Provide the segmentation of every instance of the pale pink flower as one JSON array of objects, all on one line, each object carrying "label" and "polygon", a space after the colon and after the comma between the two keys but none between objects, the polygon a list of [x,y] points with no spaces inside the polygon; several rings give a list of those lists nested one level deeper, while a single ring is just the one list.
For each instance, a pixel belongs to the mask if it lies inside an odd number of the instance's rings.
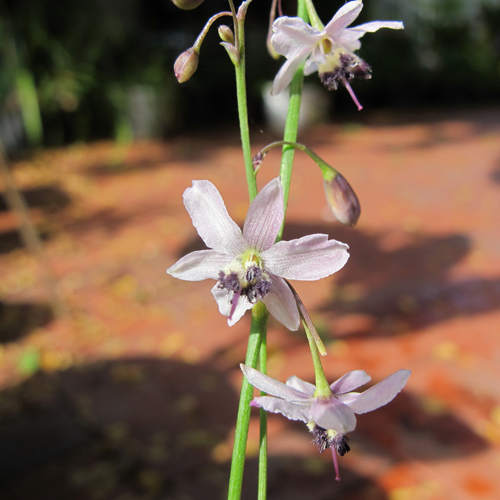
[{"label": "pale pink flower", "polygon": [[194,281],[213,279],[218,281],[211,290],[221,313],[228,318],[229,327],[235,323],[260,300],[274,317],[290,330],[297,330],[300,323],[300,316],[294,296],[285,280],[316,280],[329,276],[343,267],[349,257],[347,244],[328,239],[328,235],[315,234],[289,241],[275,242],[284,218],[283,188],[280,179],[276,178],[263,188],[251,204],[242,231],[229,216],[221,196],[215,186],[209,180],[193,181],[193,185],[184,192],[184,204],[198,233],[209,249],[193,252],[183,257],[166,271],[174,277],[185,280]]},{"label": "pale pink flower", "polygon": [[364,392],[352,392],[372,379],[366,372],[359,370],[349,372],[330,385],[329,395],[317,395],[315,386],[294,376],[290,377],[284,384],[248,366],[240,365],[250,384],[269,395],[254,398],[250,405],[262,408],[268,412],[279,413],[292,420],[300,420],[306,423],[314,438],[313,441],[321,451],[331,447],[338,479],[339,479],[336,452],[342,457],[349,449],[347,434],[355,429],[356,423],[355,414],[367,413],[387,404],[403,389],[411,373],[409,370],[399,370]]},{"label": "pale pink flower", "polygon": [[339,83],[344,84],[360,110],[362,108],[351,88],[349,83],[354,77],[371,78],[371,68],[366,62],[353,53],[361,47],[360,39],[365,33],[377,31],[381,28],[404,29],[403,23],[398,21],[374,21],[350,28],[347,28],[358,16],[363,7],[362,0],[356,0],[347,3],[340,8],[329,23],[321,31],[311,26],[298,17],[279,17],[273,24],[273,34],[271,38],[271,43],[278,54],[285,56],[287,60],[276,75],[271,94],[276,95],[287,87],[300,65],[305,61],[304,74],[309,75],[317,71],[321,80],[329,90],[336,90]]}]

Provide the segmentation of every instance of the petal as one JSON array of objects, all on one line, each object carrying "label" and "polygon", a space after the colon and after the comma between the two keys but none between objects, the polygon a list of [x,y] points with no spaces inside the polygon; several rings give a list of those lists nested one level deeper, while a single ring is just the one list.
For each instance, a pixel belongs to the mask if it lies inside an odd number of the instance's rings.
[{"label": "petal", "polygon": [[300,316],[296,302],[292,292],[284,280],[280,277],[271,275],[271,279],[272,283],[271,290],[262,300],[272,316],[285,326],[287,328],[292,331],[296,331],[300,324]]},{"label": "petal", "polygon": [[357,18],[363,7],[363,3],[359,0],[352,1],[345,4],[340,8],[329,23],[325,27],[322,34],[327,34],[333,38],[337,36],[339,32],[348,26]]},{"label": "petal", "polygon": [[304,60],[307,58],[310,53],[309,48],[304,48],[302,51],[297,53],[295,57],[287,60],[280,69],[277,74],[274,80],[273,85],[271,92],[271,95],[276,95],[283,91],[287,87],[291,81],[295,73]]},{"label": "petal", "polygon": [[224,316],[228,317],[228,325],[233,326],[244,315],[247,310],[252,308],[254,304],[251,304],[245,296],[240,296],[236,307],[230,320],[228,315],[230,315],[232,306],[231,302],[232,294],[226,290],[219,288],[217,284],[211,289],[211,291],[218,305],[220,313]]},{"label": "petal", "polygon": [[374,32],[381,28],[404,29],[403,23],[398,21],[374,21],[357,26],[353,28],[348,28],[339,32],[336,37],[335,41],[344,47],[347,51],[353,52],[359,49],[361,45],[359,40],[366,32]]},{"label": "petal", "polygon": [[307,280],[316,280],[328,276],[341,269],[349,258],[348,245],[334,240],[328,240],[328,235],[315,234],[292,240],[279,242],[261,255],[265,269],[274,274],[288,279]]},{"label": "petal", "polygon": [[278,177],[267,184],[258,194],[250,205],[243,229],[243,236],[250,247],[254,248],[260,252],[272,247],[283,222],[284,214],[284,210],[283,187]]},{"label": "petal", "polygon": [[214,185],[205,179],[200,181],[193,181],[193,186],[185,191],[183,196],[185,206],[198,233],[208,247],[219,253],[228,255],[233,257],[245,250],[247,246],[240,229],[236,223],[230,218],[220,194]]},{"label": "petal", "polygon": [[317,59],[316,59],[311,56],[306,62],[304,68],[304,75],[307,76],[317,71],[318,71],[319,68]]},{"label": "petal", "polygon": [[356,370],[349,372],[330,385],[330,388],[334,394],[343,394],[352,391],[365,384],[369,382],[371,378],[365,371],[361,370]]},{"label": "petal", "polygon": [[295,376],[291,376],[286,380],[286,385],[292,388],[300,391],[312,397],[316,389],[314,385],[308,382],[304,381],[299,378]]},{"label": "petal", "polygon": [[[348,404],[355,413],[360,414],[372,411],[390,402],[401,390],[405,385],[411,373],[409,370],[399,370],[369,389],[360,394],[352,395],[352,401],[349,401],[341,396],[340,398]],[[349,394],[344,395],[349,397]]]},{"label": "petal", "polygon": [[366,32],[375,32],[382,28],[399,29],[404,29],[404,24],[400,21],[374,21],[366,23],[348,29],[347,31],[357,32],[361,32],[359,37],[363,36]]},{"label": "petal", "polygon": [[168,273],[176,278],[191,281],[198,281],[208,279],[218,279],[220,270],[230,263],[231,258],[226,255],[218,253],[213,250],[202,250],[189,253],[183,257],[167,270]]},{"label": "petal", "polygon": [[264,396],[254,398],[250,404],[256,407],[262,408],[266,411],[276,413],[280,413],[289,419],[294,420],[300,420],[307,423],[311,420],[310,411],[310,404],[305,405],[301,404],[293,403],[273,397]]},{"label": "petal", "polygon": [[321,39],[321,35],[319,31],[308,24],[300,18],[283,16],[278,18],[273,24],[273,33],[271,40],[273,47],[277,53],[284,56],[288,59],[293,59],[297,57],[297,54],[302,53],[306,48],[310,53],[314,47]]},{"label": "petal", "polygon": [[356,418],[352,409],[332,396],[330,399],[316,399],[311,408],[311,416],[314,422],[319,426],[325,429],[332,429],[341,434],[345,434],[353,430],[356,425]]},{"label": "petal", "polygon": [[299,402],[303,404],[306,404],[311,401],[308,395],[290,387],[262,373],[257,370],[240,363],[240,367],[251,385],[260,390],[266,393],[289,402]]},{"label": "petal", "polygon": [[273,23],[273,33],[271,40],[273,47],[278,54],[283,55],[288,59],[280,69],[275,78],[271,94],[276,95],[286,88],[299,67],[313,50],[316,44],[320,42],[321,38],[320,32],[306,23],[302,19],[295,17],[280,17]]}]

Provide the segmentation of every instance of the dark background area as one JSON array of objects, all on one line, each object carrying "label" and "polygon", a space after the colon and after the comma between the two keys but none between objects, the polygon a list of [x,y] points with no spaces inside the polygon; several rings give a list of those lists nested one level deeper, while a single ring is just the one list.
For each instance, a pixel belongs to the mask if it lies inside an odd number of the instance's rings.
[{"label": "dark background area", "polygon": [[[125,140],[137,135],[146,114],[154,123],[153,132],[147,131],[141,135],[167,136],[188,129],[236,123],[233,68],[219,41],[216,26],[232,20],[224,18],[214,25],[203,43],[198,71],[189,82],[179,85],[173,76],[172,66],[177,56],[191,46],[209,17],[228,8],[223,0],[208,0],[195,10],[182,12],[168,0],[98,0],[76,1],[3,0],[0,10],[0,32],[4,41],[0,50],[0,129],[4,142],[19,142],[22,119],[27,124],[28,144],[58,145],[102,138]],[[385,30],[365,36],[359,53],[373,68],[373,79],[354,83],[356,93],[366,107],[403,108],[474,105],[499,102],[500,6],[495,0],[461,0],[400,2],[396,0],[368,1],[355,25],[372,20],[403,20],[406,31]],[[254,0],[247,16],[247,65],[250,118],[255,124],[262,121],[261,96],[262,85],[273,78],[283,61],[275,61],[267,53],[265,46],[270,2]],[[315,5],[325,25],[343,2],[319,0]],[[330,96],[330,117],[353,111],[352,101]],[[283,14],[294,15],[295,2],[283,2]],[[321,85],[313,74],[307,81]]]}]

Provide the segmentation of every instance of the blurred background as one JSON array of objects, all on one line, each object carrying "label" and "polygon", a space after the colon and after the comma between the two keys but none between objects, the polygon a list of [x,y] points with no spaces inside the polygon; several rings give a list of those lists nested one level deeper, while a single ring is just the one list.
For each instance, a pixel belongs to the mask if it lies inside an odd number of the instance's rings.
[{"label": "blurred background", "polygon": [[[223,0],[206,1],[194,11],[181,11],[167,0],[75,1],[3,0],[0,13],[0,28],[2,35],[0,89],[1,127],[4,144],[10,146],[27,139],[30,145],[63,145],[77,141],[110,138],[125,140],[133,136],[166,136],[189,129],[235,122],[233,68],[221,50],[216,29],[211,30],[203,45],[197,77],[183,85],[178,85],[171,70],[177,55],[190,47],[210,15],[228,8]],[[373,80],[356,83],[356,91],[365,106],[396,109],[498,102],[500,39],[500,8],[496,0],[457,0],[401,2],[397,0],[368,1],[359,18],[359,23],[374,19],[403,19],[406,31],[383,30],[376,35],[368,35],[360,53],[373,67]],[[261,91],[266,82],[272,79],[282,62],[271,59],[265,49],[269,7],[266,2],[255,2],[248,14],[248,79],[250,116],[257,124],[263,121]],[[329,96],[330,115],[353,108],[348,99],[338,99],[340,92]],[[335,9],[330,2],[319,1],[316,8],[326,24]],[[293,12],[294,2],[283,2],[284,13]],[[320,85],[316,78],[309,78],[313,85]]]},{"label": "blurred background", "polygon": [[[1,0],[0,9],[0,138],[3,145],[0,208],[0,498],[10,500],[53,499],[180,500],[225,497],[241,373],[237,365],[244,359],[249,322],[247,317],[230,329],[218,312],[210,293],[211,283],[187,283],[165,276],[165,269],[187,252],[203,247],[182,204],[182,193],[193,179],[209,179],[218,187],[234,220],[242,224],[248,207],[237,124],[233,70],[214,28],[205,39],[197,72],[191,80],[179,86],[171,70],[177,56],[192,45],[209,16],[228,8],[222,0],[207,0],[194,11],[180,11],[168,0]],[[275,414],[269,417],[270,447],[269,499],[340,498],[371,500],[498,499],[500,494],[500,344],[500,231],[500,5],[498,0],[368,0],[356,24],[376,19],[404,21],[405,31],[385,30],[365,36],[359,55],[373,67],[373,79],[351,84],[365,109],[359,113],[344,88],[329,94],[314,75],[307,77],[300,139],[347,178],[361,199],[362,215],[356,229],[335,222],[322,195],[321,177],[308,157],[297,153],[285,240],[320,232],[351,245],[351,260],[341,272],[317,283],[294,283],[329,349],[324,370],[332,381],[351,369],[366,369],[375,383],[401,367],[414,371],[406,390],[389,406],[359,418],[350,453],[341,459],[342,483],[335,482],[331,457],[317,453],[303,424],[290,422]],[[254,151],[279,138],[286,96],[269,99],[269,86],[283,61],[270,59],[265,48],[270,2],[253,0],[247,18],[247,66],[250,124]],[[282,380],[293,374],[312,382],[312,367],[303,332],[289,333],[271,319],[269,337],[269,373]],[[244,498],[255,498],[258,420],[251,424]],[[259,187],[278,174],[279,153],[270,152],[259,174]],[[344,1],[317,0],[317,10],[325,24]],[[285,1],[282,11],[293,16],[296,3]]]}]

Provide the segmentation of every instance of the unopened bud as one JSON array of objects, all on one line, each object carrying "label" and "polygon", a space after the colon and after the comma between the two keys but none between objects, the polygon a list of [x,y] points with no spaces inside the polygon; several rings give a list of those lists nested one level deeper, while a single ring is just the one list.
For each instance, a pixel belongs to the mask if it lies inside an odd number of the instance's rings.
[{"label": "unopened bud", "polygon": [[205,0],[171,0],[177,7],[183,10],[190,10],[194,9],[200,5]]},{"label": "unopened bud", "polygon": [[352,226],[356,224],[359,218],[361,211],[360,203],[354,191],[348,182],[339,172],[332,179],[328,180],[324,179],[324,185],[325,193],[328,204],[334,215],[341,223]]},{"label": "unopened bud", "polygon": [[178,57],[174,64],[174,73],[179,83],[183,83],[190,79],[195,72],[197,68],[199,59],[199,55],[197,51],[192,48],[190,48],[178,56]]},{"label": "unopened bud", "polygon": [[255,172],[257,172],[259,169],[264,159],[265,155],[260,151],[257,153],[256,153],[252,159],[253,167]]},{"label": "unopened bud", "polygon": [[230,44],[234,45],[234,34],[232,30],[229,26],[225,25],[220,25],[218,28],[218,33],[221,40]]}]

